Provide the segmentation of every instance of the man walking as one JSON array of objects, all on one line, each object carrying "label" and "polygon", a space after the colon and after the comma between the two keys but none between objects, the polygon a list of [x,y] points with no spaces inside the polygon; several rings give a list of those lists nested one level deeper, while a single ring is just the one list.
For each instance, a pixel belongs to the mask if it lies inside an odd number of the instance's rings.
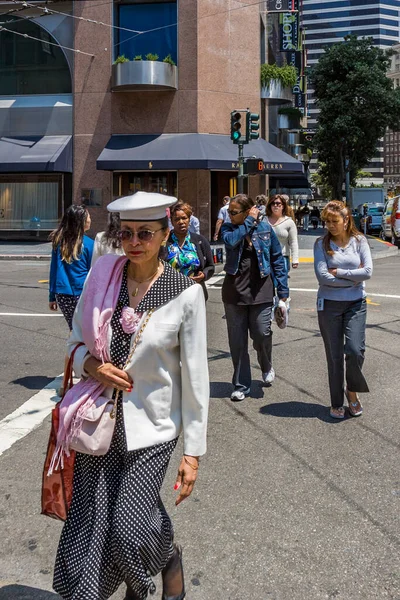
[{"label": "man walking", "polygon": [[223,205],[218,213],[218,217],[216,222],[215,231],[213,238],[214,242],[218,240],[220,229],[223,223],[231,222],[230,217],[228,211],[229,207],[230,197],[226,195],[223,199]]}]

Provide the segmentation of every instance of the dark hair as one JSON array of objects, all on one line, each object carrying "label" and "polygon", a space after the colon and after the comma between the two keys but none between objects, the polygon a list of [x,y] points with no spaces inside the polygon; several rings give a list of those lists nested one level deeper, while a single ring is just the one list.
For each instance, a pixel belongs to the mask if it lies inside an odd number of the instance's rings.
[{"label": "dark hair", "polygon": [[179,201],[173,205],[170,209],[170,216],[171,220],[177,211],[183,211],[188,218],[189,218],[189,220],[193,213],[193,209],[192,208],[189,204],[182,201]]},{"label": "dark hair", "polygon": [[[349,237],[355,237],[358,239],[362,236],[361,232],[356,228],[352,214],[351,209],[344,204],[344,202],[338,200],[334,200],[327,203],[322,212],[321,217],[322,221],[326,221],[330,215],[340,215],[344,219],[349,219],[346,228],[346,232]],[[330,243],[333,235],[328,231],[322,238],[324,250],[329,255],[333,255],[334,251],[331,248]]]},{"label": "dark hair", "polygon": [[269,199],[266,208],[266,212],[267,216],[271,216],[272,214],[271,204],[277,199],[281,201],[283,206],[282,213],[283,215],[288,216],[292,216],[289,211],[288,208],[288,203],[286,199],[285,195],[277,194],[276,195],[272,195]]},{"label": "dark hair", "polygon": [[249,210],[254,206],[254,202],[250,197],[245,194],[238,194],[232,198],[231,201],[234,202],[238,203],[242,209],[243,210]]},{"label": "dark hair", "polygon": [[266,196],[263,194],[261,194],[256,196],[256,205],[261,205],[265,206],[266,204]]},{"label": "dark hair", "polygon": [[82,249],[83,237],[89,213],[86,207],[82,205],[71,205],[65,212],[57,229],[52,232],[49,237],[54,251],[59,247],[62,260],[68,263],[71,263],[79,258]]},{"label": "dark hair", "polygon": [[108,221],[107,228],[105,232],[105,238],[106,244],[110,246],[115,249],[121,248],[121,241],[118,236],[118,232],[120,231],[121,227],[120,212],[108,212]]}]

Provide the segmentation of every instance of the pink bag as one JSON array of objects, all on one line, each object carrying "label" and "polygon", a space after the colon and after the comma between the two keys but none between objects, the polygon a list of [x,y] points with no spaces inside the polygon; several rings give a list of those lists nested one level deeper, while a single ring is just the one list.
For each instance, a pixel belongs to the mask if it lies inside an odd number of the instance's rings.
[{"label": "pink bag", "polygon": [[[110,447],[115,427],[117,408],[118,391],[115,389],[112,399],[101,395],[86,412],[83,418],[83,422],[77,435],[73,437],[69,448],[81,453],[97,456],[105,455],[108,451]],[[140,340],[143,332],[154,310],[153,308],[148,314],[140,329],[135,336],[133,344],[124,368],[129,364]]]}]

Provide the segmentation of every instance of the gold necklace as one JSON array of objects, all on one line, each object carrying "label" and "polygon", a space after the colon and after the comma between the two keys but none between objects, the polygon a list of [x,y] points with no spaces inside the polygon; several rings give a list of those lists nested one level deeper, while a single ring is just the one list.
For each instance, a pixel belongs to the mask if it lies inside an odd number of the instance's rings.
[{"label": "gold necklace", "polygon": [[157,274],[160,268],[160,264],[159,264],[156,271],[148,278],[141,280],[137,280],[131,277],[130,278],[131,280],[137,282],[135,283],[139,284],[136,288],[132,293],[131,295],[134,297],[136,297],[138,295],[139,291],[139,285],[140,285],[145,282],[147,282],[153,279]]}]

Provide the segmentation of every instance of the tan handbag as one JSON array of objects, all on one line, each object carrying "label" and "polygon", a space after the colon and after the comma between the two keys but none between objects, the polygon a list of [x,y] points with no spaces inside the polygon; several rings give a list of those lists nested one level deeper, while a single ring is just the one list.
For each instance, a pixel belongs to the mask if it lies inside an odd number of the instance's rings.
[{"label": "tan handbag", "polygon": [[[79,434],[73,438],[70,444],[70,448],[81,453],[97,456],[105,455],[108,451],[110,447],[114,432],[117,409],[118,391],[115,388],[112,399],[101,395],[86,413]],[[124,368],[126,368],[131,360],[145,328],[154,310],[155,309],[151,309],[146,318],[135,337],[131,350],[125,364]]]}]

